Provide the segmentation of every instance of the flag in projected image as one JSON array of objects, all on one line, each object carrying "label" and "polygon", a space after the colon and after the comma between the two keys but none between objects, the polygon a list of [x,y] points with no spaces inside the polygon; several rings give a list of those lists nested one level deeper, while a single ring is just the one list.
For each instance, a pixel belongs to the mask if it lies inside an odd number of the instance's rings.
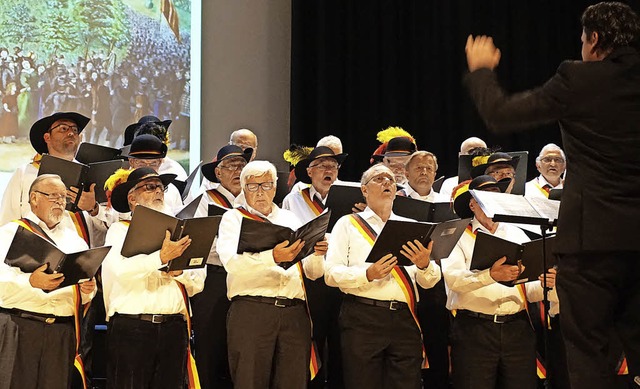
[{"label": "flag in projected image", "polygon": [[180,42],[179,21],[178,14],[176,9],[173,4],[172,0],[160,0],[161,4],[161,12],[165,17],[171,29],[179,42]]}]

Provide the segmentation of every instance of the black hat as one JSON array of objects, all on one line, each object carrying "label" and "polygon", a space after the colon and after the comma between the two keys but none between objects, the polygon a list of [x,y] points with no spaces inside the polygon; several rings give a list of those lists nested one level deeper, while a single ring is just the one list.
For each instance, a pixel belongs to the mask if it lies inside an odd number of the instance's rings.
[{"label": "black hat", "polygon": [[[402,136],[393,138],[387,142],[386,147],[384,150],[377,149],[372,158],[376,162],[382,162],[385,157],[391,157],[406,156],[410,155],[416,151],[417,149],[416,145],[412,139],[413,138]],[[382,153],[375,153],[380,152]]]},{"label": "black hat", "polygon": [[506,153],[502,152],[496,152],[487,157],[480,156],[473,159],[472,162],[480,161],[480,164],[475,164],[471,171],[471,177],[474,178],[485,174],[486,169],[490,166],[499,164],[512,166],[516,170],[520,157],[518,156],[513,157]]},{"label": "black hat", "polygon": [[312,161],[322,158],[331,158],[337,161],[338,165],[342,164],[348,155],[347,153],[335,154],[331,148],[324,146],[319,146],[312,150],[308,157],[302,160],[296,164],[295,169],[295,174],[297,179],[304,183],[309,184],[311,183],[311,179],[307,173],[307,169]]},{"label": "black hat", "polygon": [[82,132],[91,119],[75,112],[58,112],[38,120],[31,127],[29,136],[33,148],[40,154],[48,153],[48,147],[44,140],[44,134],[48,132],[52,124],[58,120],[66,119],[75,122],[78,127],[78,133]]},{"label": "black hat", "polygon": [[226,145],[219,150],[216,157],[213,162],[208,163],[201,166],[201,171],[205,178],[212,182],[219,182],[219,181],[215,174],[215,169],[223,160],[236,157],[240,157],[244,158],[248,163],[253,153],[253,148],[247,148],[243,151],[241,147],[234,145]]},{"label": "black hat", "polygon": [[168,131],[169,126],[173,122],[170,120],[166,120],[162,121],[155,116],[151,115],[141,117],[138,122],[130,125],[126,127],[124,134],[124,146],[131,144],[135,135],[136,130],[140,128],[143,124],[152,123],[157,124],[163,127]]},{"label": "black hat", "polygon": [[135,137],[127,154],[123,156],[128,158],[145,159],[154,159],[163,158],[167,155],[168,146],[154,135],[146,134]]},{"label": "black hat", "polygon": [[469,207],[469,203],[472,197],[469,191],[474,189],[479,190],[486,190],[490,188],[498,188],[503,193],[505,192],[510,183],[511,179],[504,179],[497,182],[492,176],[486,175],[482,175],[475,178],[466,185],[461,186],[453,195],[454,198],[453,203],[453,207],[456,214],[463,219],[473,217],[473,213]]},{"label": "black hat", "polygon": [[140,182],[153,178],[159,179],[165,187],[171,183],[176,178],[176,174],[164,174],[160,175],[154,170],[148,167],[144,167],[133,170],[128,176],[127,180],[114,187],[111,193],[110,201],[113,208],[117,211],[123,213],[130,211],[128,200],[128,192]]}]

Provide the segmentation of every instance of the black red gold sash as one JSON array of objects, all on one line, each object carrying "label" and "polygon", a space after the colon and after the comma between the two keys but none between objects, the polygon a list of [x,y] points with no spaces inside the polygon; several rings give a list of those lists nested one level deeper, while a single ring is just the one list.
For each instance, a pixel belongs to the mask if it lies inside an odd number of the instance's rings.
[{"label": "black red gold sash", "polygon": [[[83,385],[83,389],[87,389],[87,381],[83,363],[79,352],[81,337],[81,330],[82,310],[80,286],[77,284],[72,286],[74,309],[74,322],[76,343],[74,361],[74,365],[81,377]],[[19,225],[31,232],[42,237],[55,245],[55,243],[40,227],[29,220],[25,218],[14,221]]]},{"label": "black red gold sash", "polygon": [[546,197],[548,198],[549,196],[550,191],[551,187],[547,185],[543,186],[541,186],[538,182],[534,182],[535,187]]},{"label": "black red gold sash", "polygon": [[38,153],[33,157],[31,164],[33,166],[37,169],[39,169],[41,163],[42,155]]},{"label": "black red gold sash", "polygon": [[[191,343],[188,339],[187,346],[187,361],[188,389],[201,389],[196,363],[191,350]],[[190,338],[192,333],[191,320],[191,315],[190,311],[189,298],[185,286],[181,283],[176,280],[182,294],[184,300],[186,312],[186,317],[187,329],[188,337]]]},{"label": "black red gold sash", "polygon": [[232,209],[234,207],[233,206],[229,200],[223,195],[218,191],[215,189],[211,189],[207,191],[207,193],[213,202],[220,206],[228,209]]},{"label": "black red gold sash", "polygon": [[75,212],[68,211],[69,214],[79,236],[86,242],[89,247],[91,247],[89,230],[87,222],[83,211]]},{"label": "black red gold sash", "polygon": [[[391,274],[400,287],[404,295],[413,318],[420,332],[421,338],[422,341],[422,332],[417,315],[417,301],[415,287],[408,272],[404,267],[396,265],[392,270]],[[373,229],[360,215],[356,214],[350,215],[350,220],[353,225],[372,246],[377,238],[377,234]],[[426,351],[424,347],[424,344],[421,340],[423,362],[421,367],[425,369],[429,367]]]},{"label": "black red gold sash", "polygon": [[[304,295],[307,313],[308,315],[311,327],[311,336],[312,340],[311,344],[309,369],[311,381],[315,378],[321,366],[320,356],[313,338],[313,323],[310,312],[305,285],[304,284],[304,275],[301,260],[296,264],[300,273],[300,279]],[[258,221],[271,223],[266,219],[253,214],[241,207],[235,208],[241,213],[243,217]]]},{"label": "black red gold sash", "polygon": [[314,197],[312,198],[310,194],[310,188],[305,188],[300,191],[303,198],[305,202],[316,216],[319,216],[324,210],[324,204],[321,203],[318,199]]}]

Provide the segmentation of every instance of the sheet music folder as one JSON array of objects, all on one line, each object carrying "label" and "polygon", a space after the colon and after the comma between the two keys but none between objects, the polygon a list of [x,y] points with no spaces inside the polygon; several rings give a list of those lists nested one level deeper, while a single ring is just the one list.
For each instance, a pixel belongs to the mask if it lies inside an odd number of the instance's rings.
[{"label": "sheet music folder", "polygon": [[[479,230],[476,239],[470,269],[473,270],[484,270],[489,268],[493,265],[495,261],[504,256],[507,256],[506,264],[515,265],[520,261],[525,268],[515,281],[501,283],[507,286],[511,286],[526,282],[535,281],[543,272],[543,244],[542,239],[535,240],[522,244],[514,243]],[[556,257],[552,254],[555,237],[547,237],[546,242],[547,268],[550,268],[557,264]]]},{"label": "sheet music folder", "polygon": [[150,254],[160,249],[167,230],[171,232],[171,240],[176,241],[187,235],[193,240],[181,256],[172,260],[168,265],[168,271],[200,268],[204,267],[219,226],[221,217],[213,216],[185,219],[176,218],[140,205],[135,208],[122,250],[121,255],[128,257],[140,254]]},{"label": "sheet music folder", "polygon": [[438,260],[449,256],[455,245],[469,223],[470,219],[460,219],[438,224],[434,223],[388,220],[375,242],[373,247],[365,262],[376,262],[385,255],[390,253],[396,256],[400,266],[410,266],[414,264],[406,257],[400,253],[401,247],[409,241],[418,240],[426,247],[430,240],[434,241],[432,252],[430,258],[433,260]]},{"label": "sheet music folder", "polygon": [[185,181],[174,179],[172,183],[174,184],[181,194],[181,198],[183,201],[187,198],[190,191],[193,183],[204,161],[200,161],[200,163],[194,168]]},{"label": "sheet music folder", "polygon": [[470,190],[470,193],[480,206],[486,215],[496,221],[525,224],[530,224],[548,226],[556,225],[559,211],[560,202],[555,200],[551,200],[544,198],[528,198],[523,196],[510,194],[475,190]]},{"label": "sheet music folder", "polygon": [[305,243],[303,248],[293,261],[279,264],[283,268],[287,269],[309,255],[313,253],[315,244],[324,238],[331,215],[331,211],[327,211],[303,225],[294,231],[290,228],[269,223],[243,218],[241,228],[237,251],[238,255],[245,252],[260,252],[274,248],[278,244],[288,239],[290,244],[301,238]]},{"label": "sheet music folder", "polygon": [[328,226],[328,232],[332,231],[334,225],[340,217],[353,213],[352,207],[357,203],[363,203],[365,202],[360,185],[347,185],[335,184],[330,187],[325,207],[331,210],[331,217]]},{"label": "sheet music folder", "polygon": [[19,226],[6,256],[5,263],[10,266],[18,267],[25,273],[31,273],[44,264],[50,264],[46,272],[50,274],[55,272],[64,274],[65,279],[56,289],[86,281],[94,277],[98,269],[112,246],[105,246],[72,253],[66,253],[57,248],[54,244],[21,226]]},{"label": "sheet music folder", "polygon": [[[122,167],[122,160],[116,160],[97,162],[86,164],[55,157],[45,154],[42,158],[38,173],[38,175],[47,174],[58,174],[67,188],[74,187],[79,188],[83,188],[84,191],[88,191],[92,183],[96,183],[95,190],[96,202],[103,203],[107,201],[106,195],[104,189],[104,183],[118,168]],[[78,197],[73,205],[77,206]]]},{"label": "sheet music folder", "polygon": [[433,222],[437,223],[457,219],[458,217],[453,210],[450,202],[430,202],[411,198],[404,196],[396,196],[393,206],[393,212],[398,215],[401,216],[424,222]]},{"label": "sheet music folder", "polygon": [[85,164],[108,161],[117,159],[122,160],[121,154],[121,150],[101,145],[86,142],[82,142],[79,146],[75,158],[78,161]]}]

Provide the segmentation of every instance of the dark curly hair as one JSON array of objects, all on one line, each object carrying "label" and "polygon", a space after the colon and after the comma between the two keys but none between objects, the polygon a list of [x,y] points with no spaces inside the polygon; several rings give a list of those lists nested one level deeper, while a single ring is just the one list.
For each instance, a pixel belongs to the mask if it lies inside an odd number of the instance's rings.
[{"label": "dark curly hair", "polygon": [[598,41],[595,48],[606,54],[615,49],[626,46],[639,47],[638,42],[640,35],[640,21],[637,15],[628,5],[618,2],[601,2],[586,8],[581,17],[581,23],[584,31],[588,39],[593,32],[598,33]]},{"label": "dark curly hair", "polygon": [[159,138],[162,142],[167,143],[169,139],[168,138],[168,130],[161,125],[153,122],[149,122],[142,125],[135,131],[134,136],[135,138],[139,135],[146,134],[150,134],[155,136]]}]

